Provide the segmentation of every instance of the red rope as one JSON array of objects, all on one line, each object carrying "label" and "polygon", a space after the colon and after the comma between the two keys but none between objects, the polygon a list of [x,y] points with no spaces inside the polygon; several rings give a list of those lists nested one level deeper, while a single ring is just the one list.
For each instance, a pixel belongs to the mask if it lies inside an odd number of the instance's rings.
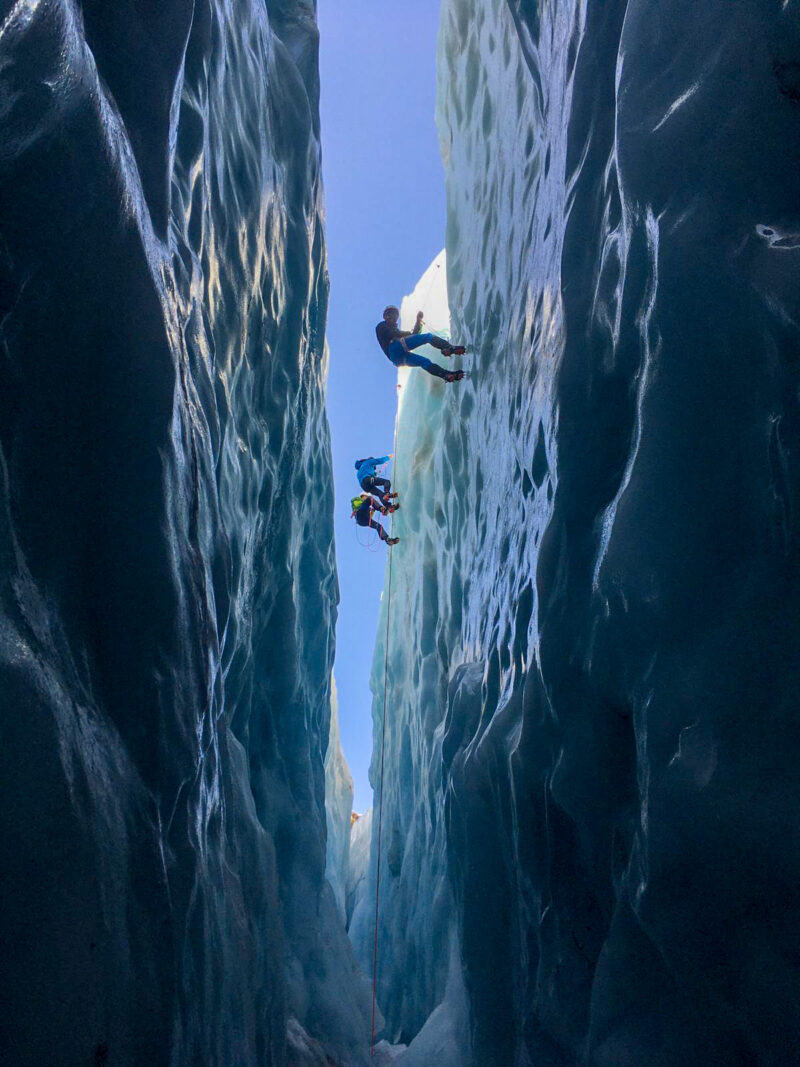
[{"label": "red rope", "polygon": [[[373,965],[371,1034],[370,1055],[374,1058],[377,976],[379,900],[381,865],[382,816],[386,724],[386,716],[388,677],[388,659],[390,631],[393,552],[390,551],[389,564],[384,665],[384,684],[379,795],[379,809],[376,874],[376,893]],[[397,456],[397,424],[399,420],[399,412],[395,423],[394,448],[395,461],[394,468],[394,481],[396,486]],[[393,537],[394,512],[391,512],[390,537]],[[398,391],[403,387],[397,385]]]}]

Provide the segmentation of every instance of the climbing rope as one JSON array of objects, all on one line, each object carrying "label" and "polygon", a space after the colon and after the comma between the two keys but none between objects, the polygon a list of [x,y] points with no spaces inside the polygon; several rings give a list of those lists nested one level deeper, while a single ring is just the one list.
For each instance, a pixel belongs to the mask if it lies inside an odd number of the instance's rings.
[{"label": "climbing rope", "polygon": [[[356,534],[356,539],[359,546],[365,548],[374,553],[377,551],[378,534],[370,524],[366,528],[366,541],[362,541],[360,534],[361,527],[357,525],[355,530]],[[375,509],[371,507],[369,514],[369,522],[371,523]]]},{"label": "climbing rope", "polygon": [[[377,846],[375,922],[373,960],[372,1005],[371,1037],[370,1054],[374,1058],[377,979],[379,898],[381,867],[382,819],[386,725],[387,690],[388,686],[388,660],[390,633],[393,550],[389,554],[388,582],[384,660],[383,706],[382,722],[379,797],[378,831]],[[398,402],[398,412],[395,423],[393,452],[395,460],[393,472],[394,485],[397,485],[396,473],[398,468],[398,436],[399,406]],[[393,537],[394,513],[392,511],[390,523],[390,537]],[[398,384],[397,388],[398,392],[403,387]]]}]

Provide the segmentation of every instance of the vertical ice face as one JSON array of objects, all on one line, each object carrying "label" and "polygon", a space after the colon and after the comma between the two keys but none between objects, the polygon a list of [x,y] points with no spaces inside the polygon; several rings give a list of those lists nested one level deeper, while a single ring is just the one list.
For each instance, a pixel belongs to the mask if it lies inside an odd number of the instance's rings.
[{"label": "vertical ice face", "polygon": [[312,4],[169,0],[156,4],[20,0],[0,5],[0,782],[2,1061],[17,1064],[284,1064],[310,1062],[362,1063],[366,1013],[325,872],[324,752],[328,743],[333,630],[337,593],[332,550],[330,455],[324,407],[326,275],[320,205],[315,19]]},{"label": "vertical ice face", "polygon": [[[447,258],[452,337],[469,345],[466,382],[445,387],[414,371],[400,413],[398,545],[393,555],[381,873],[379,1000],[391,1039],[409,1040],[425,1018],[441,1020],[448,944],[457,946],[469,996],[469,1031],[462,1062],[511,1065],[780,1064],[791,1061],[800,1042],[796,1012],[799,860],[793,845],[797,806],[798,383],[800,144],[797,78],[800,30],[796,5],[711,1],[522,4],[514,0],[443,0],[439,119],[448,190]],[[384,618],[379,629],[373,678],[377,738],[383,719]],[[357,912],[351,931],[361,959],[366,956]]]},{"label": "vertical ice face", "polygon": [[[361,899],[368,880],[368,869],[372,836],[372,822],[373,808],[362,814],[353,812],[350,832],[347,875],[346,912],[347,924],[349,928],[354,913],[363,907]],[[364,973],[369,974],[368,968],[364,967]],[[365,922],[367,913],[365,910],[364,917]]]},{"label": "vertical ice face", "polygon": [[[437,633],[458,634],[458,623],[448,617],[448,597],[439,598],[434,582],[438,562],[453,544],[451,533],[437,526],[443,503],[436,473],[440,460],[437,447],[448,405],[448,390],[458,389],[420,371],[401,368],[398,373],[398,412],[392,478],[402,506],[393,516],[393,531],[402,540],[392,551],[391,588],[388,563],[371,678],[375,740],[370,776],[376,791],[371,822],[372,843],[369,877],[356,902],[349,930],[363,971],[372,974],[375,912],[375,892],[385,665],[387,682],[384,794],[381,824],[382,872],[379,937],[379,1003],[387,1023],[387,1034],[393,1041],[410,1041],[442,998],[447,984],[451,945],[456,937],[451,890],[445,875],[444,838],[440,796],[441,734],[434,716],[446,693],[447,669],[441,658]],[[449,319],[446,289],[446,258],[443,252],[435,259],[401,308],[403,328],[412,328],[417,310],[425,312],[425,331],[449,335]],[[417,351],[442,364],[447,360],[440,352],[427,346]],[[448,576],[441,581],[457,580],[458,561],[448,560]],[[426,708],[431,716],[426,722],[421,714]],[[388,638],[389,658],[384,662]]]},{"label": "vertical ice face", "polygon": [[334,894],[343,925],[346,921],[346,901],[349,866],[351,820],[353,800],[353,781],[341,746],[339,728],[338,699],[335,682],[332,678],[331,689],[331,708],[329,740],[324,762],[327,836],[326,863],[326,876]]}]

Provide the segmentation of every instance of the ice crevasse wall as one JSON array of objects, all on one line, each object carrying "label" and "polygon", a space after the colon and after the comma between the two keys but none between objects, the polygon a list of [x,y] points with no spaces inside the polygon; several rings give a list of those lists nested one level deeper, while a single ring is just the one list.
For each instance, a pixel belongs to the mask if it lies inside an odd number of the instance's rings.
[{"label": "ice crevasse wall", "polygon": [[[448,189],[447,273],[452,336],[469,344],[466,382],[448,387],[415,372],[399,411],[395,479],[404,505],[394,518],[401,544],[393,551],[381,867],[379,999],[391,1041],[413,1044],[397,1060],[415,1064],[414,1044],[435,1050],[436,1063],[495,1065],[780,1065],[798,1060],[800,864],[795,827],[798,804],[798,389],[800,301],[800,4],[740,0],[523,3],[519,0],[443,0],[440,40],[438,117]],[[371,860],[349,929],[362,965],[371,966],[368,902],[375,892],[377,819],[373,817]],[[387,589],[373,670],[376,745],[371,774],[379,787]]]},{"label": "ice crevasse wall", "polygon": [[333,626],[338,595],[332,554],[330,454],[324,406],[324,324],[327,296],[319,171],[317,36],[313,5],[293,0],[170,0],[151,6],[128,0],[0,1],[0,942],[0,1060],[10,1064],[361,1064],[368,1011],[330,888],[325,880],[324,756],[328,740]]}]

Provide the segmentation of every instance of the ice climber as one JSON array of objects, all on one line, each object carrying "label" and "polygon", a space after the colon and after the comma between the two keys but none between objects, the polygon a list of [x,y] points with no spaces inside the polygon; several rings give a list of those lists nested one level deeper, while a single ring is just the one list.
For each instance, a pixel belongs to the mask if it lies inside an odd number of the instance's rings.
[{"label": "ice climber", "polygon": [[429,344],[438,349],[446,356],[459,355],[465,352],[464,346],[453,346],[446,339],[430,333],[422,333],[423,311],[418,312],[413,332],[403,331],[398,328],[399,310],[396,306],[387,306],[383,313],[383,321],[376,326],[376,335],[381,348],[392,363],[396,366],[420,367],[430,374],[449,382],[460,381],[464,376],[464,371],[449,371],[425,357],[415,354],[412,350],[424,344]]},{"label": "ice climber", "polygon": [[356,476],[362,489],[379,497],[384,505],[389,505],[391,500],[397,497],[397,493],[391,491],[391,483],[389,479],[377,476],[377,468],[390,460],[392,456],[388,455],[380,458],[372,457],[363,458],[355,460]]},{"label": "ice climber", "polygon": [[399,543],[399,538],[389,536],[381,524],[372,516],[376,510],[385,515],[396,507],[387,507],[374,497],[367,493],[363,493],[351,499],[352,512],[350,516],[355,518],[358,525],[362,527],[370,527],[376,531],[380,539],[390,546]]}]

